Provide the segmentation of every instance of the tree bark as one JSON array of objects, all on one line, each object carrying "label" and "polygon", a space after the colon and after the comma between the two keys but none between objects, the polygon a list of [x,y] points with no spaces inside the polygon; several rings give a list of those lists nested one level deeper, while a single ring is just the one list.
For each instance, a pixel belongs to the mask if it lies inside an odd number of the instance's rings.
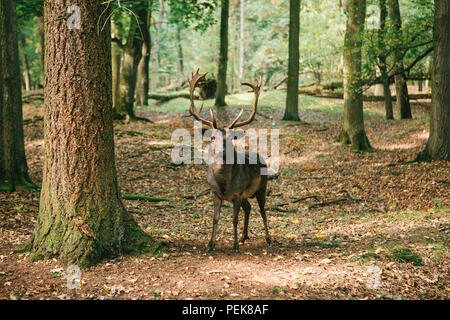
[{"label": "tree bark", "polygon": [[[109,10],[101,0],[45,0],[45,21],[57,21],[70,5],[77,5],[81,10],[81,29],[69,29],[64,21],[47,23],[45,32],[46,38],[45,107],[44,114],[44,170],[39,215],[31,240],[31,259],[36,260],[57,256],[63,264],[76,264],[80,267],[90,266],[105,258],[115,257],[122,254],[143,250],[147,246],[149,238],[138,226],[122,204],[118,187],[114,153],[114,143],[112,119],[111,56],[110,24],[105,23]],[[97,30],[97,21],[106,27],[102,30]]]},{"label": "tree bark", "polygon": [[42,15],[38,17],[38,21],[40,36],[40,53],[41,65],[43,72],[45,69],[44,63],[45,51],[45,45],[44,26],[44,19],[43,15]]},{"label": "tree bark", "polygon": [[245,26],[245,0],[240,0],[240,31],[239,42],[240,46],[239,47],[239,79],[241,83],[243,81],[244,73],[245,48],[245,40],[244,36]]},{"label": "tree bark", "polygon": [[141,24],[143,38],[142,47],[142,56],[138,66],[138,80],[136,94],[136,105],[140,106],[148,104],[149,82],[149,67],[150,61],[151,43],[151,39],[149,29],[149,21],[151,16],[149,3],[147,1],[146,6],[146,10],[140,11],[141,15],[139,18],[142,22],[142,26]]},{"label": "tree bark", "polygon": [[[399,74],[395,76],[395,82],[397,101],[397,106],[399,110],[401,119],[410,119],[412,118],[410,102],[408,96],[408,90],[406,80],[404,74]],[[389,8],[389,13],[391,21],[393,25],[394,31],[394,37],[396,37],[396,43],[401,43],[402,35],[401,24],[401,17],[399,4],[398,0],[388,0]],[[394,50],[394,63],[395,67],[393,71],[394,73],[398,73],[404,68],[403,63],[402,52],[399,50]]]},{"label": "tree bark", "polygon": [[369,151],[372,149],[364,129],[363,108],[361,72],[361,59],[362,37],[364,29],[366,5],[366,0],[347,0],[347,20],[346,31],[344,41],[344,119],[343,128],[336,140],[344,144],[351,144],[353,149],[358,152],[363,151]]},{"label": "tree bark", "polygon": [[181,28],[179,24],[177,24],[176,27],[177,35],[178,57],[178,67],[177,65],[179,76],[180,76],[180,80],[182,83],[185,79],[184,72],[184,64],[183,49],[181,39]]},{"label": "tree bark", "polygon": [[158,20],[156,26],[156,31],[153,50],[151,65],[152,68],[151,89],[152,92],[156,92],[158,87],[158,83],[159,61],[159,52],[161,33],[162,23],[164,16],[165,12],[164,5],[164,0],[160,0],[160,8]]},{"label": "tree bark", "polygon": [[18,51],[17,26],[16,8],[15,1],[9,0],[0,1],[0,191],[13,191],[18,186],[23,186],[29,188],[36,188],[29,177],[27,163],[25,155],[22,110],[21,78],[20,77],[20,63]]},{"label": "tree bark", "polygon": [[138,22],[134,15],[131,17],[129,34],[128,33],[127,41],[123,48],[123,59],[121,69],[119,92],[119,103],[116,109],[118,114],[127,114],[133,120],[137,118],[134,112],[134,107],[137,79],[138,65],[142,56],[142,47],[143,39],[142,41],[141,30],[143,29],[141,20],[142,12],[137,12]]},{"label": "tree bark", "polygon": [[290,8],[289,31],[289,55],[288,68],[287,91],[285,114],[284,115],[283,120],[299,121],[300,119],[298,115],[298,92],[299,70],[299,42],[300,20],[300,0],[290,0]]},{"label": "tree bark", "polygon": [[418,157],[418,160],[445,160],[450,161],[450,66],[450,37],[448,31],[450,28],[450,3],[446,0],[435,0],[434,44],[434,62],[432,82],[432,102],[430,120],[430,135],[427,144],[425,148]]},{"label": "tree bark", "polygon": [[387,58],[384,52],[386,47],[385,42],[386,31],[385,29],[386,25],[387,11],[386,4],[386,0],[379,0],[380,16],[380,28],[378,33],[379,39],[378,43],[381,54],[379,56],[380,67],[380,71],[382,82],[383,93],[385,105],[385,116],[388,121],[394,119],[393,110],[392,98],[390,88],[390,84],[389,77],[387,71],[387,67],[386,62]]},{"label": "tree bark", "polygon": [[229,7],[229,0],[221,0],[221,11],[220,34],[220,48],[218,68],[217,86],[215,96],[215,107],[221,107],[226,105],[225,98],[227,87],[227,74],[228,52],[228,29]]},{"label": "tree bark", "polygon": [[[111,47],[112,45],[112,89],[113,109],[115,113],[118,107],[119,93],[120,77],[120,73],[122,54],[120,46],[116,42],[112,42]],[[112,35],[111,33],[112,38],[116,38],[117,34],[117,27],[113,19],[112,19],[111,23],[112,27]]]}]

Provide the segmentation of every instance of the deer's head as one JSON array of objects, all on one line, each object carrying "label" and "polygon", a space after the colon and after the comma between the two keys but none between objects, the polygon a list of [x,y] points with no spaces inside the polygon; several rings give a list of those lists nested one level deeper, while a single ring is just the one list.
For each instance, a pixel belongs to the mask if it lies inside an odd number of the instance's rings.
[{"label": "deer's head", "polygon": [[[226,150],[230,148],[234,148],[234,143],[236,139],[243,135],[233,129],[244,126],[250,123],[254,120],[257,110],[258,99],[260,94],[261,82],[257,80],[255,85],[249,82],[245,82],[241,84],[252,88],[249,92],[253,92],[255,95],[252,112],[248,119],[244,121],[239,121],[242,116],[244,109],[242,109],[235,119],[228,125],[223,127],[219,127],[212,110],[210,110],[210,114],[211,120],[208,120],[200,116],[200,112],[196,108],[194,102],[194,94],[195,88],[199,86],[200,83],[206,80],[206,74],[200,74],[198,68],[196,73],[192,75],[191,80],[188,79],[190,90],[190,104],[189,111],[192,116],[197,120],[208,126],[212,130],[211,135],[211,139],[212,145],[211,154],[214,158],[219,157],[226,161]],[[217,136],[221,138],[221,142],[216,140]],[[214,146],[219,146],[219,148],[215,148]],[[202,110],[203,104],[200,110]]]}]

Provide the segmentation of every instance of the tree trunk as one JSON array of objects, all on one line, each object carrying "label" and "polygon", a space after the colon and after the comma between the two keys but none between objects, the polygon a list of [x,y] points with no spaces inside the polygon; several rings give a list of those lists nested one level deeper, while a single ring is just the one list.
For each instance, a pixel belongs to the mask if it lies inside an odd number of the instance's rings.
[{"label": "tree trunk", "polygon": [[141,24],[143,38],[142,47],[142,56],[138,66],[138,80],[136,94],[136,105],[140,106],[148,104],[149,80],[149,65],[150,61],[151,41],[149,29],[149,21],[151,16],[149,4],[150,3],[146,2],[146,10],[142,10],[137,13],[141,13],[142,16],[139,17],[142,22],[142,26]]},{"label": "tree trunk", "polygon": [[[49,257],[58,256],[63,264],[76,264],[81,267],[91,266],[102,259],[112,257],[131,252],[138,252],[147,246],[149,238],[137,225],[122,204],[118,187],[114,155],[114,144],[112,120],[111,55],[110,25],[104,21],[108,16],[108,10],[101,0],[82,1],[66,0],[46,0],[45,5],[45,21],[57,21],[69,5],[78,5],[81,10],[81,29],[69,29],[64,22],[46,24],[46,51],[44,137],[44,169],[39,216],[31,239],[32,261]],[[100,32],[97,28],[97,21],[105,27]]]},{"label": "tree trunk", "polygon": [[300,121],[298,114],[298,92],[299,70],[299,42],[300,20],[300,0],[290,0],[290,8],[289,31],[289,54],[288,69],[287,90],[286,107],[283,119],[284,120]]},{"label": "tree trunk", "polygon": [[226,84],[228,56],[228,29],[229,7],[229,0],[221,0],[221,11],[220,34],[220,49],[218,69],[217,86],[215,96],[215,107],[221,107],[226,105],[225,98],[227,88]]},{"label": "tree trunk", "polygon": [[25,90],[27,92],[31,90],[30,79],[29,67],[28,58],[26,54],[24,53],[22,56],[22,64],[23,72],[22,72]]},{"label": "tree trunk", "polygon": [[445,160],[450,161],[450,66],[450,37],[448,31],[450,28],[450,3],[446,0],[435,0],[434,46],[434,63],[432,81],[432,102],[430,120],[430,135],[426,146],[418,158],[420,160]]},{"label": "tree trunk", "polygon": [[244,71],[245,49],[244,29],[245,17],[245,0],[240,0],[240,23],[239,50],[239,78],[240,82],[242,82],[244,77]]},{"label": "tree trunk", "polygon": [[44,26],[44,19],[43,15],[38,17],[39,30],[40,34],[40,57],[42,69],[44,72],[45,68],[44,64],[45,50],[45,45]]},{"label": "tree trunk", "polygon": [[151,92],[156,92],[158,87],[158,83],[159,61],[159,52],[161,33],[162,23],[164,16],[164,0],[160,0],[160,8],[158,20],[156,26],[156,31],[153,51],[151,64],[152,64]]},{"label": "tree trunk", "polygon": [[181,39],[181,28],[179,24],[177,24],[176,27],[177,35],[176,33],[177,38],[178,54],[178,65],[177,67],[181,82],[182,82],[185,80],[184,71],[184,64],[183,51]]},{"label": "tree trunk", "polygon": [[364,129],[363,108],[361,71],[361,58],[362,36],[364,29],[366,5],[366,0],[347,0],[347,22],[344,43],[344,120],[343,129],[336,139],[344,144],[351,144],[353,149],[358,152],[363,151],[368,151],[372,149]]},{"label": "tree trunk", "polygon": [[392,98],[390,88],[390,84],[388,75],[387,70],[385,50],[386,47],[385,42],[386,30],[385,32],[387,13],[386,0],[379,0],[380,16],[380,28],[378,33],[379,39],[378,44],[381,54],[379,55],[380,71],[382,82],[383,93],[385,105],[385,116],[388,121],[394,119],[393,111]]},{"label": "tree trunk", "polygon": [[[406,80],[404,74],[398,74],[393,78],[395,78],[395,84],[397,100],[397,106],[399,110],[401,119],[410,119],[412,118],[410,102],[409,103],[408,90]],[[396,37],[396,43],[401,43],[402,41],[401,17],[399,4],[398,0],[388,0],[389,6],[389,13],[390,17],[394,30],[394,37]],[[398,73],[404,68],[403,63],[402,52],[398,49],[394,51],[394,64],[395,66],[393,72]]]},{"label": "tree trunk", "polygon": [[418,92],[423,92],[423,82],[422,80],[418,80]]},{"label": "tree trunk", "polygon": [[[114,112],[116,112],[118,105],[119,94],[120,74],[121,61],[122,55],[120,45],[112,41],[111,47],[112,45],[112,92],[113,106]],[[117,35],[117,27],[115,24],[114,20],[111,21],[112,29],[112,36],[114,39]]]},{"label": "tree trunk", "polygon": [[27,163],[25,155],[22,110],[22,100],[20,70],[18,49],[16,8],[15,1],[9,0],[0,1],[0,191],[13,191],[18,186],[23,186],[29,188],[36,188],[29,177]]},{"label": "tree trunk", "polygon": [[126,43],[123,49],[123,59],[121,69],[119,92],[119,103],[116,109],[119,114],[123,113],[128,114],[131,119],[137,119],[137,118],[134,112],[134,107],[136,87],[137,79],[138,65],[142,56],[142,38],[139,26],[142,22],[139,17],[143,14],[139,12],[137,14],[139,21],[139,25],[134,15],[131,17],[130,28]]}]

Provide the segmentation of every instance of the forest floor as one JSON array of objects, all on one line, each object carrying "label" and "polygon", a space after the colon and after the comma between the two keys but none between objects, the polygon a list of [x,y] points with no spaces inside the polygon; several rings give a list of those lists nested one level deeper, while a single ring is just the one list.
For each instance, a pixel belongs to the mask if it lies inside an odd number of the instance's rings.
[{"label": "forest floor", "polygon": [[[383,120],[383,103],[365,103],[365,128],[375,152],[358,154],[333,141],[339,132],[342,121],[342,100],[320,99],[300,96],[300,115],[304,123],[281,121],[284,92],[268,92],[260,97],[261,106],[251,128],[280,128],[280,169],[278,178],[269,181],[267,204],[269,228],[274,242],[269,248],[266,244],[262,224],[255,200],[251,199],[250,240],[240,246],[241,254],[232,255],[232,217],[230,205],[223,207],[215,252],[208,254],[204,253],[211,231],[213,209],[211,196],[206,185],[206,165],[172,165],[170,155],[172,146],[171,135],[175,128],[192,128],[192,118],[186,117],[188,101],[183,99],[174,100],[161,107],[154,106],[138,109],[137,115],[147,117],[154,122],[115,122],[116,153],[119,182],[122,193],[169,198],[166,202],[152,202],[141,200],[124,200],[125,205],[143,229],[164,245],[160,253],[118,257],[81,271],[81,289],[68,289],[67,269],[55,259],[30,262],[28,253],[13,253],[29,240],[38,214],[39,193],[22,190],[9,194],[0,194],[0,299],[448,299],[450,290],[449,273],[450,163],[441,162],[398,164],[413,159],[423,148],[427,139],[429,102],[412,103],[413,120]],[[43,140],[42,120],[26,121],[25,130],[26,149],[31,176],[37,184],[41,184]],[[240,112],[240,104],[250,104],[253,97],[249,94],[227,96],[230,106],[215,115],[224,123]],[[42,115],[42,107],[24,105],[24,119],[32,119]],[[213,103],[207,100],[206,108]]]}]

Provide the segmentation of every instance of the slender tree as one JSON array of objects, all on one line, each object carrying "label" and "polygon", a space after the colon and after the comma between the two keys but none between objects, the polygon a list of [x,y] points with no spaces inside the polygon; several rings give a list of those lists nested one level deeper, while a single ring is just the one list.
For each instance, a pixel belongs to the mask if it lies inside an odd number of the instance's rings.
[{"label": "slender tree", "polygon": [[[113,108],[116,113],[118,106],[119,93],[120,77],[120,71],[122,55],[122,51],[119,44],[115,42],[112,42],[112,88]],[[113,39],[118,37],[117,32],[118,34],[118,25],[117,27],[114,17],[112,20],[111,18],[112,33],[111,35]]]},{"label": "slender tree", "polygon": [[136,105],[148,105],[149,81],[149,70],[151,47],[151,38],[149,28],[151,16],[151,1],[144,3],[144,10],[140,10],[139,13],[142,15],[139,17],[142,22],[141,26],[142,26],[141,30],[143,39],[142,44],[142,56],[140,61],[138,65],[138,76],[136,94]]},{"label": "slender tree", "polygon": [[159,59],[159,55],[161,38],[161,34],[162,24],[165,14],[165,0],[160,0],[159,3],[160,6],[158,20],[156,24],[156,33],[154,39],[153,49],[151,63],[152,72],[151,81],[150,86],[151,84],[151,91],[154,92],[157,90],[158,86]]},{"label": "slender tree", "polygon": [[217,85],[215,96],[215,107],[221,107],[226,105],[225,98],[227,88],[226,84],[227,76],[228,52],[228,29],[229,7],[229,0],[221,0],[221,9],[220,32],[220,48],[218,68]]},{"label": "slender tree", "polygon": [[432,102],[430,120],[430,135],[426,147],[419,155],[418,160],[445,160],[450,161],[450,35],[448,31],[450,30],[450,2],[447,0],[435,0],[434,42],[434,65],[432,73]]},{"label": "slender tree", "polygon": [[378,45],[380,53],[378,59],[379,57],[379,66],[382,83],[383,92],[385,105],[385,115],[386,119],[390,120],[394,119],[393,112],[392,98],[390,88],[390,83],[388,74],[386,61],[387,59],[385,52],[386,48],[385,42],[386,30],[386,23],[387,13],[386,0],[379,0],[380,18],[380,27],[378,31]]},{"label": "slender tree", "polygon": [[358,152],[372,149],[364,129],[362,88],[361,61],[361,50],[365,19],[366,5],[366,0],[348,0],[346,6],[347,21],[344,42],[344,52],[343,56],[344,68],[344,121],[342,130],[336,139],[344,144],[351,144],[353,149]]},{"label": "slender tree", "polygon": [[[101,259],[141,250],[147,246],[149,238],[138,226],[123,205],[118,187],[114,151],[113,124],[112,126],[111,51],[110,23],[104,23],[110,13],[103,0],[45,0],[45,26],[46,52],[44,128],[44,158],[43,181],[38,219],[31,240],[31,256],[33,260],[57,256],[63,264],[74,263],[81,267],[93,265]],[[79,29],[68,24],[69,20],[61,20],[61,12],[66,12],[68,7],[75,5],[80,9]],[[106,26],[102,29],[97,28],[98,24]]]},{"label": "slender tree", "polygon": [[22,110],[22,96],[21,91],[20,64],[18,49],[16,6],[15,1],[11,0],[2,0],[0,3],[0,191],[12,191],[18,186],[24,186],[28,188],[36,188],[29,177],[27,163],[25,155]]},{"label": "slender tree", "polygon": [[245,28],[245,0],[240,0],[240,22],[239,43],[239,81],[243,82],[244,74],[244,70],[245,50],[245,37],[244,39],[245,32],[244,34]]},{"label": "slender tree", "polygon": [[[412,117],[407,85],[405,75],[405,74],[400,72],[404,69],[403,60],[403,56],[401,50],[394,50],[394,64],[395,66],[394,71],[395,75],[396,101],[397,106],[400,112],[400,119],[411,119]],[[402,26],[400,10],[399,4],[398,0],[388,0],[389,8],[389,14],[394,31],[393,35],[397,43],[402,43]]]},{"label": "slender tree", "polygon": [[290,8],[289,31],[289,55],[288,68],[287,91],[285,114],[284,115],[283,120],[288,120],[299,121],[300,119],[298,115],[298,98],[299,64],[299,43],[300,21],[300,0],[290,0]]}]

